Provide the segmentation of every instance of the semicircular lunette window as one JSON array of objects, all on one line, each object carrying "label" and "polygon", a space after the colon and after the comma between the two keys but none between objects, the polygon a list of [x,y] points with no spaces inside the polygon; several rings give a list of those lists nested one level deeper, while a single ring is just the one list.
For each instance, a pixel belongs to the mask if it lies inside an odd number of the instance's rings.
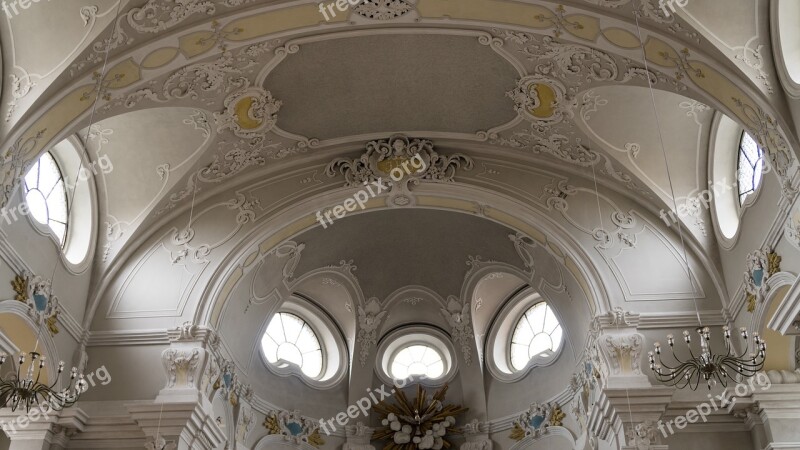
[{"label": "semicircular lunette window", "polygon": [[740,141],[738,153],[738,164],[737,176],[739,204],[743,205],[748,197],[756,191],[762,181],[764,165],[763,151],[749,133],[743,131]]},{"label": "semicircular lunette window", "polygon": [[323,352],[317,335],[307,322],[294,314],[282,312],[275,315],[269,324],[262,340],[262,347],[268,362],[282,368],[292,365],[299,367],[303,374],[311,378],[318,378],[322,374],[323,366]]},{"label": "semicircular lunette window", "polygon": [[561,346],[563,334],[563,330],[552,309],[544,302],[539,302],[522,315],[513,332],[511,340],[510,357],[511,366],[516,370],[525,369],[530,361],[536,357],[549,358],[553,356]]},{"label": "semicircular lunette window", "polygon": [[410,376],[424,376],[430,379],[437,379],[443,376],[445,371],[444,361],[442,356],[437,350],[430,346],[421,344],[413,344],[404,347],[397,351],[390,362],[390,369],[392,377],[396,379],[404,379]]},{"label": "semicircular lunette window", "polygon": [[67,193],[62,172],[52,155],[48,152],[42,155],[29,170],[24,178],[25,199],[31,215],[36,222],[48,226],[53,232],[59,243],[63,246],[67,231],[68,213]]}]

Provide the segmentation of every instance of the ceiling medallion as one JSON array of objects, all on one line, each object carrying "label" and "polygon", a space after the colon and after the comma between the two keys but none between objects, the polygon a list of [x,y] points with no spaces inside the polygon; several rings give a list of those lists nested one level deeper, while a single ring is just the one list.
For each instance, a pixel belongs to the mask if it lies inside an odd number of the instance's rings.
[{"label": "ceiling medallion", "polygon": [[696,390],[702,377],[710,390],[719,381],[725,388],[729,379],[737,381],[742,377],[749,378],[755,375],[763,368],[766,355],[766,344],[760,337],[757,332],[753,333],[753,348],[756,353],[749,353],[748,334],[746,328],[741,328],[741,335],[745,342],[745,350],[738,356],[732,347],[729,327],[724,326],[723,331],[726,347],[726,354],[715,354],[711,352],[710,345],[711,334],[708,327],[698,327],[697,331],[700,336],[701,351],[697,357],[690,347],[691,339],[689,331],[683,331],[684,340],[692,356],[690,360],[683,361],[675,355],[673,334],[667,336],[669,346],[672,354],[678,365],[673,367],[663,363],[661,357],[661,347],[659,342],[654,343],[654,351],[648,352],[650,367],[660,382],[682,388],[689,386],[692,390]]},{"label": "ceiling medallion", "polygon": [[364,0],[357,5],[352,9],[359,15],[366,18],[376,20],[391,20],[404,15],[413,10],[413,6],[404,0]]}]

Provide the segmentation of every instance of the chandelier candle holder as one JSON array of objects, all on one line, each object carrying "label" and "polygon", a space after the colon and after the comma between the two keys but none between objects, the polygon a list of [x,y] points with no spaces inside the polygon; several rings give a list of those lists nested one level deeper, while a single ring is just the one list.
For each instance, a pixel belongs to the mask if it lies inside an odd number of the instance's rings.
[{"label": "chandelier candle holder", "polygon": [[726,387],[729,379],[737,381],[742,377],[749,378],[754,376],[763,369],[766,356],[766,344],[757,332],[753,332],[753,352],[749,352],[750,347],[748,335],[746,328],[740,328],[741,335],[745,342],[745,350],[738,356],[732,347],[730,330],[728,326],[722,326],[726,349],[726,354],[713,354],[710,346],[711,334],[709,328],[700,326],[696,330],[700,337],[700,354],[696,356],[691,347],[691,337],[689,331],[683,331],[684,340],[691,356],[689,360],[683,361],[675,354],[673,334],[667,335],[667,342],[673,357],[677,361],[677,365],[673,367],[663,363],[661,355],[661,346],[659,342],[654,343],[654,351],[648,352],[650,367],[658,381],[681,388],[688,386],[693,390],[697,389],[701,378],[706,381],[709,390],[718,382]]},{"label": "chandelier candle holder", "polygon": [[[45,363],[46,357],[34,351],[20,354],[16,373],[12,372],[3,378],[1,371],[7,359],[5,354],[0,355],[0,407],[10,407],[13,412],[20,406],[24,405],[28,413],[35,405],[41,407],[45,402],[53,409],[58,411],[75,404],[82,393],[86,391],[88,387],[83,374],[78,374],[78,369],[73,367],[71,371],[68,385],[62,390],[54,390],[64,370],[64,362],[60,361],[55,381],[49,386],[40,381]],[[27,360],[28,366],[23,379],[21,372]]]}]

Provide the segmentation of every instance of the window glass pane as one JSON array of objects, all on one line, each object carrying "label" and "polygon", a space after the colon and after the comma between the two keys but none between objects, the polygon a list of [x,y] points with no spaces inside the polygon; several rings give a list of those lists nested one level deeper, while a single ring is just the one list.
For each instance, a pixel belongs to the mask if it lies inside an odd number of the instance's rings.
[{"label": "window glass pane", "polygon": [[52,192],[57,182],[62,179],[60,171],[52,157],[47,153],[40,158],[40,168],[38,188],[47,196]]},{"label": "window glass pane", "polygon": [[271,363],[275,363],[280,359],[297,365],[305,375],[314,378],[321,376],[324,364],[323,356],[319,340],[314,332],[308,324],[298,316],[288,313],[277,313],[268,325],[265,335],[262,339],[262,348],[267,359]]},{"label": "window glass pane", "polygon": [[512,368],[516,370],[523,370],[533,358],[547,351],[548,355],[542,355],[550,357],[550,352],[554,352],[560,348],[563,335],[562,328],[551,308],[544,301],[535,305],[525,312],[517,323],[513,332],[509,352],[509,358]]},{"label": "window glass pane", "polygon": [[424,375],[429,378],[433,379],[441,377],[444,373],[444,363],[440,354],[432,346],[415,344],[407,346],[398,351],[394,356],[390,364],[391,370],[390,375],[397,379],[401,379],[406,378],[410,375]]},{"label": "window glass pane", "polygon": [[69,214],[66,189],[62,174],[55,160],[50,153],[45,153],[40,158],[29,170],[24,179],[25,198],[32,217],[38,222],[49,226],[58,241],[63,245],[66,234]]},{"label": "window glass pane", "polygon": [[26,199],[31,216],[38,222],[42,224],[47,224],[48,220],[47,201],[38,189],[32,189],[27,192]]},{"label": "window glass pane", "polygon": [[740,142],[738,153],[737,172],[738,192],[740,205],[743,204],[747,197],[757,189],[761,182],[763,175],[764,162],[763,157],[763,152],[754,139],[747,133],[743,133]]}]

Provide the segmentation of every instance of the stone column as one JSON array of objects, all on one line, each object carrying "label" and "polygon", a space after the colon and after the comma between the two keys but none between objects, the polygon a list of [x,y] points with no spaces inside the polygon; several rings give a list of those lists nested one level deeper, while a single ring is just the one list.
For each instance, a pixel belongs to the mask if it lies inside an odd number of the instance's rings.
[{"label": "stone column", "polygon": [[595,346],[602,372],[602,384],[599,397],[595,405],[595,423],[608,425],[625,440],[622,450],[668,450],[668,445],[661,445],[661,437],[656,428],[657,422],[664,413],[671,400],[675,388],[662,386],[653,386],[647,376],[642,371],[643,360],[644,336],[637,331],[638,315],[625,312],[618,308],[607,316],[598,318],[597,325],[598,332]]},{"label": "stone column", "polygon": [[14,413],[8,408],[0,409],[0,424],[11,442],[9,450],[59,450],[67,448],[70,438],[84,429],[87,419],[86,414],[76,406],[61,411],[43,410],[35,408],[28,412],[18,410]]},{"label": "stone column", "polygon": [[366,426],[361,422],[357,422],[355,426],[346,426],[346,441],[342,448],[344,450],[375,450],[375,447],[371,445],[371,438],[374,431],[372,428]]},{"label": "stone column", "polygon": [[165,385],[153,403],[145,404],[138,403],[125,405],[134,420],[144,432],[148,442],[152,447],[176,450],[212,450],[224,442],[224,436],[219,426],[214,419],[211,403],[201,389],[201,383],[205,369],[212,359],[209,349],[210,342],[215,338],[213,331],[186,323],[177,329],[169,331],[171,345],[162,352],[162,359],[167,379]]},{"label": "stone column", "polygon": [[758,417],[763,425],[766,439],[768,443],[764,450],[780,449],[785,450],[800,450],[800,429],[797,424],[800,419],[800,384],[773,384],[768,390],[757,390],[752,394],[752,399],[755,403],[753,410],[758,411]]}]

